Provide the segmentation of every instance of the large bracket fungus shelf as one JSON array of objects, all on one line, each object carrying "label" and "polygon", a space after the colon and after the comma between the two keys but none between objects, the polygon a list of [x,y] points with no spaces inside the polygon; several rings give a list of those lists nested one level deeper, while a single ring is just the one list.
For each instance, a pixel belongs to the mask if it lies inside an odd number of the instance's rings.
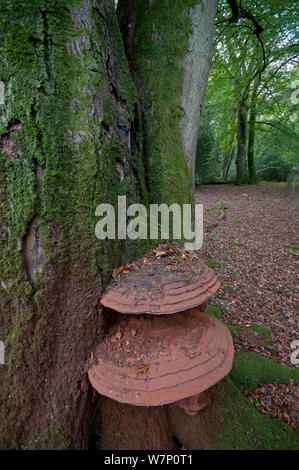
[{"label": "large bracket fungus shelf", "polygon": [[233,342],[228,329],[220,322],[202,311],[203,306],[220,285],[214,272],[202,263],[197,256],[176,248],[170,248],[166,245],[162,245],[147,256],[126,267],[120,268],[114,272],[115,279],[101,301],[103,306],[121,313],[96,351],[94,363],[88,373],[91,384],[99,393],[122,403],[143,406],[158,406],[175,402],[189,414],[194,414],[208,404],[209,400],[202,394],[228,374],[232,366],[233,356]]},{"label": "large bracket fungus shelf", "polygon": [[[100,393],[117,401],[134,405],[155,406],[177,401],[197,394],[209,388],[223,378],[230,370],[233,356],[232,352],[231,337],[226,327],[212,317],[194,309],[187,312],[176,314],[171,320],[163,316],[152,318],[132,318],[115,326],[111,337],[107,337],[98,348],[98,363],[89,372],[89,378],[94,388]],[[118,331],[122,337],[115,343],[111,343],[111,338],[117,337]]]}]

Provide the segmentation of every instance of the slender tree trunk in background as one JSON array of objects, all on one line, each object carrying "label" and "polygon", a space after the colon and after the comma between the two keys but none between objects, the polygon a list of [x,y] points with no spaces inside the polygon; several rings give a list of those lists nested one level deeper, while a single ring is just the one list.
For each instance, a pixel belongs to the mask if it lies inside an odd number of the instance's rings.
[{"label": "slender tree trunk in background", "polygon": [[203,102],[211,62],[214,22],[216,11],[216,0],[168,0],[164,1],[146,0],[118,0],[118,11],[120,27],[123,36],[130,65],[141,100],[144,122],[147,175],[151,201],[156,201],[186,203],[192,199],[194,185],[195,161],[201,107]]},{"label": "slender tree trunk in background", "polygon": [[231,165],[234,159],[235,151],[235,147],[233,147],[226,161],[226,163],[223,174],[223,178],[226,183],[227,179]]},{"label": "slender tree trunk in background", "polygon": [[[131,62],[142,102],[146,146],[144,153],[141,108],[124,51],[113,0],[33,0],[24,3],[2,0],[0,6],[0,79],[5,85],[5,104],[0,106],[0,202],[1,231],[0,242],[0,340],[5,342],[5,365],[0,367],[0,448],[87,448],[95,409],[99,403],[99,396],[92,389],[87,378],[90,356],[105,333],[99,301],[114,268],[141,254],[148,246],[137,242],[96,240],[94,231],[96,223],[95,209],[101,202],[116,205],[118,195],[127,195],[128,203],[148,201],[147,183],[154,201],[188,202],[192,197],[193,152],[200,108],[209,71],[216,1],[184,0],[125,2],[129,17],[136,17],[131,27],[128,45],[133,38]],[[148,174],[145,178],[144,158]],[[188,72],[193,81],[188,83]],[[186,143],[190,137],[190,150]]]},{"label": "slender tree trunk in background", "polygon": [[255,167],[255,129],[257,112],[256,105],[256,99],[258,83],[256,83],[254,87],[253,94],[252,93],[250,112],[249,120],[248,141],[248,166],[249,182],[254,184],[257,180],[257,177]]},{"label": "slender tree trunk in background", "polygon": [[237,131],[237,148],[236,167],[237,171],[236,180],[237,184],[244,184],[248,183],[247,166],[247,148],[248,126],[248,108],[247,101],[243,101],[239,106],[238,112]]},{"label": "slender tree trunk in background", "polygon": [[221,172],[221,179],[224,179],[224,175],[226,166],[229,158],[229,156],[230,155],[226,154],[224,155],[223,156],[223,160]]},{"label": "slender tree trunk in background", "polygon": [[249,126],[248,148],[248,164],[249,182],[251,183],[255,183],[257,179],[257,177],[255,169],[255,154],[254,150],[255,138],[255,130],[256,114],[255,110],[251,109],[250,113]]},{"label": "slender tree trunk in background", "polygon": [[231,154],[227,153],[223,156],[223,161],[221,173],[221,179],[224,180],[225,171],[227,166],[227,164],[229,160],[230,155]]}]

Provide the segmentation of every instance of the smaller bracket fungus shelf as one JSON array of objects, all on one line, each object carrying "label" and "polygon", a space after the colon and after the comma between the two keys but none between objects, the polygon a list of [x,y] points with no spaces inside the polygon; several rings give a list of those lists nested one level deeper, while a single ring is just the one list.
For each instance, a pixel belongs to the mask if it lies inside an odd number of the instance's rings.
[{"label": "smaller bracket fungus shelf", "polygon": [[219,288],[220,284],[214,272],[202,263],[196,255],[165,245],[161,245],[146,256],[132,264],[114,271],[114,281],[100,302],[106,307],[120,313],[104,339],[100,344],[95,354],[95,361],[88,373],[92,386],[101,394],[122,403],[141,406],[158,406],[176,402],[187,414],[194,415],[209,404],[208,389],[221,380],[231,370],[234,350],[231,336],[227,328],[220,322],[202,311],[209,297]]},{"label": "smaller bracket fungus shelf", "polygon": [[147,256],[126,267],[122,267],[115,271],[115,279],[111,286],[101,300],[102,305],[121,313],[128,314],[171,314],[186,310],[200,305],[204,307],[207,300],[220,287],[220,283],[213,271],[199,261],[198,257],[194,254],[190,255],[182,250],[171,248],[164,250],[152,252]]}]

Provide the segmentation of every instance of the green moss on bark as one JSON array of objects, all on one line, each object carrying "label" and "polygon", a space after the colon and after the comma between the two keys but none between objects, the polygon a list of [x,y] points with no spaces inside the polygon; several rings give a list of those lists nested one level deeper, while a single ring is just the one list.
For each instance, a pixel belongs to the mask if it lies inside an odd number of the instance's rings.
[{"label": "green moss on bark", "polygon": [[179,124],[184,112],[180,104],[183,82],[184,69],[182,62],[188,51],[190,34],[192,33],[192,25],[188,10],[198,2],[194,0],[168,0],[164,2],[151,2],[147,0],[141,0],[135,3],[135,18],[128,17],[126,13],[129,9],[126,2],[120,1],[118,5],[121,29],[128,45],[128,54],[142,103],[145,133],[145,148],[148,184],[150,189],[151,201],[157,203],[163,202],[170,203],[187,203],[192,200],[193,192],[193,182],[182,149],[182,143]]},{"label": "green moss on bark", "polygon": [[[116,241],[99,241],[95,236],[95,208],[104,201],[116,205],[118,195],[126,194],[129,202],[146,202],[147,198],[142,156],[140,116],[137,94],[130,75],[112,2],[107,0],[95,4],[88,0],[60,1],[31,0],[27,2],[6,0],[0,4],[0,78],[5,84],[5,104],[0,106],[0,213],[2,229],[0,240],[0,306],[1,326],[0,337],[6,344],[6,365],[1,371],[3,383],[0,394],[1,423],[0,428],[1,448],[58,448],[63,441],[66,447],[86,446],[86,424],[89,411],[82,406],[87,395],[85,369],[92,347],[101,335],[101,318],[98,311],[99,297],[114,268],[147,248],[141,244],[132,245]],[[45,262],[44,272],[33,279],[29,278],[24,259],[24,245],[30,225],[36,216],[40,221]],[[120,159],[124,167],[124,181],[119,180],[116,164]],[[128,146],[128,134],[137,141],[133,151]],[[57,413],[51,422],[53,410],[64,410]],[[72,409],[63,407],[72,402]],[[107,106],[111,112],[107,121]]]}]

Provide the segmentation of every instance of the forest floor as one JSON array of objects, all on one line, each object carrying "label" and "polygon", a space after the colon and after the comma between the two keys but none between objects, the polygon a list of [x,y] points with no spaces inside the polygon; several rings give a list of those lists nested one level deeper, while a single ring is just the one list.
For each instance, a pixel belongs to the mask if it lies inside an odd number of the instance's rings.
[{"label": "forest floor", "polygon": [[[253,351],[274,361],[290,368],[296,366],[291,362],[292,342],[299,340],[298,325],[298,293],[299,289],[298,268],[299,243],[298,230],[298,218],[294,201],[289,195],[286,184],[280,183],[246,186],[220,185],[200,185],[196,191],[196,202],[204,205],[204,244],[200,253],[207,264],[216,271],[223,286],[211,299],[210,303],[219,306],[219,316],[225,323],[238,327],[232,333],[236,351]],[[299,388],[291,381],[287,390],[282,391],[282,385],[273,384],[272,388],[261,386],[248,397],[258,403],[261,411],[297,427],[299,420]]]}]

